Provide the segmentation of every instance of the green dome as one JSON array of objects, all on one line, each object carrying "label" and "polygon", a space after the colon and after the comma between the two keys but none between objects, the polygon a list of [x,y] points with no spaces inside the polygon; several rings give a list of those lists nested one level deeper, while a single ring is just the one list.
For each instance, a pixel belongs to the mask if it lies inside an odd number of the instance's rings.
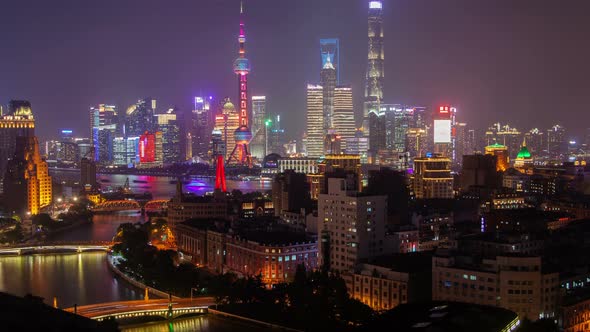
[{"label": "green dome", "polygon": [[498,143],[497,142],[491,145],[486,146],[486,148],[491,149],[501,149],[506,148],[506,146]]},{"label": "green dome", "polygon": [[523,146],[519,152],[518,151],[517,158],[520,159],[529,159],[531,158],[531,154],[527,148],[526,146]]}]

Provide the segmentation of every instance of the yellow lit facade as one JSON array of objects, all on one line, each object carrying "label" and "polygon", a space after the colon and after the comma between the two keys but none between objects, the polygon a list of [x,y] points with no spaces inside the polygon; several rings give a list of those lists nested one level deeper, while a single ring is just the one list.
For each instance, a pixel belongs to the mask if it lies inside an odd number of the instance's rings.
[{"label": "yellow lit facade", "polygon": [[417,199],[431,199],[435,198],[444,199],[449,199],[454,197],[453,188],[453,178],[451,174],[451,160],[448,158],[435,155],[436,156],[419,158],[414,159],[414,166],[412,180],[412,189],[414,194]]},{"label": "yellow lit facade", "polygon": [[508,149],[506,146],[496,143],[496,144],[485,146],[485,154],[492,155],[496,156],[497,158],[496,166],[496,170],[503,172],[507,170],[509,166],[509,158]]}]

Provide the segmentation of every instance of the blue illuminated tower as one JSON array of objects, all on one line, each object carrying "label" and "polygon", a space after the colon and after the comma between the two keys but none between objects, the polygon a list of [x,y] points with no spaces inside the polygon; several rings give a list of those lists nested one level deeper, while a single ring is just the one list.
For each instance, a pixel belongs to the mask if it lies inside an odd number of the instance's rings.
[{"label": "blue illuminated tower", "polygon": [[320,50],[322,63],[321,68],[325,67],[327,62],[330,62],[336,71],[336,84],[340,84],[339,56],[339,38],[331,38],[329,39],[320,39]]}]

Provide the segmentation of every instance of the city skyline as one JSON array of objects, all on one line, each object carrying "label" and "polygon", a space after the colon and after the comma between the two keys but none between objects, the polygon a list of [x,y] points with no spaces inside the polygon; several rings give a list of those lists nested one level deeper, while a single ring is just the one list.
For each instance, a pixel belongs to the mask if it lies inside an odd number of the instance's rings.
[{"label": "city skyline", "polygon": [[[76,133],[86,133],[88,107],[101,103],[115,104],[121,110],[147,95],[159,100],[161,111],[175,105],[185,112],[191,108],[193,98],[202,91],[215,95],[218,100],[228,95],[235,102],[235,77],[228,68],[234,57],[236,32],[232,28],[237,19],[239,1],[226,0],[199,7],[194,3],[180,2],[174,6],[152,3],[103,3],[90,7],[63,0],[65,11],[45,4],[24,8],[25,4],[8,3],[7,12],[25,13],[32,23],[25,28],[13,29],[21,15],[6,16],[0,23],[2,40],[21,51],[0,54],[0,72],[4,73],[0,86],[0,102],[5,105],[11,99],[30,99],[40,123],[47,124],[37,130],[41,141],[57,136],[60,129],[71,128]],[[583,118],[585,82],[590,67],[584,63],[590,51],[582,42],[586,25],[581,14],[588,5],[580,1],[565,7],[539,0],[532,6],[501,1],[471,3],[457,0],[451,5],[425,1],[383,1],[385,58],[384,102],[418,105],[432,109],[441,103],[457,106],[459,119],[472,128],[484,129],[495,122],[509,123],[523,131],[536,127],[547,128],[558,122],[562,123],[570,134],[580,139],[586,126]],[[299,138],[305,129],[306,83],[318,81],[320,60],[317,54],[321,38],[339,38],[341,81],[351,82],[358,127],[362,110],[366,56],[367,3],[359,0],[335,7],[333,1],[300,1],[297,5],[267,1],[246,2],[249,27],[249,53],[254,62],[251,95],[267,95],[269,112],[282,115],[289,137]],[[554,24],[545,24],[543,17],[550,15]],[[52,113],[62,114],[58,124]],[[289,44],[289,51],[276,45]],[[89,20],[97,15],[106,20]],[[72,20],[60,19],[58,15],[65,15]]]}]

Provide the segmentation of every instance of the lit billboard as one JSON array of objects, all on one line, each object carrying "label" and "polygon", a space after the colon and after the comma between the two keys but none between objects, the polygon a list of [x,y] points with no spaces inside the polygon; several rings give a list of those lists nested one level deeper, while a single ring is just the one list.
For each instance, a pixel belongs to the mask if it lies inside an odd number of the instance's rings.
[{"label": "lit billboard", "polygon": [[434,143],[451,143],[451,120],[434,120]]}]

